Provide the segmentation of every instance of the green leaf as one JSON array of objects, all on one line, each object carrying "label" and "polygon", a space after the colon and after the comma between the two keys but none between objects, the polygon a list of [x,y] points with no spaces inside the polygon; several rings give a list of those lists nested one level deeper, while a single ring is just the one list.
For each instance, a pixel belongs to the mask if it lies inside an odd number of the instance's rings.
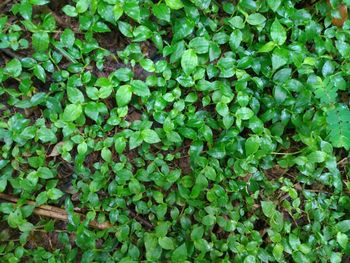
[{"label": "green leaf", "polygon": [[146,97],[150,96],[150,91],[146,83],[140,80],[132,80],[130,84],[131,84],[132,90],[132,92],[138,96],[142,97]]},{"label": "green leaf", "polygon": [[116,139],[115,138],[114,146],[115,144],[115,149],[118,154],[121,154],[124,150],[126,146],[126,142],[124,138],[120,137]]},{"label": "green leaf", "polygon": [[141,132],[142,139],[146,142],[150,144],[152,144],[160,142],[160,139],[157,133],[153,130],[149,129],[146,129]]},{"label": "green leaf", "polygon": [[281,67],[287,64],[288,62],[288,58],[289,54],[283,50],[277,49],[275,49],[272,55],[272,65],[273,71],[275,71]]},{"label": "green leaf", "polygon": [[30,3],[33,5],[44,5],[50,2],[48,1],[50,0],[30,0]]},{"label": "green leaf", "polygon": [[174,243],[172,239],[168,237],[160,237],[158,240],[159,245],[164,249],[169,250],[173,250],[175,247]]},{"label": "green leaf", "polygon": [[254,116],[254,112],[249,108],[245,107],[241,107],[243,108],[239,108],[236,112],[237,119],[238,118],[242,120],[247,120],[253,117]]},{"label": "green leaf", "polygon": [[253,13],[255,14],[250,14],[247,18],[247,22],[251,25],[255,25],[255,26],[263,24],[266,20],[266,18],[262,15],[259,13]]},{"label": "green leaf", "polygon": [[257,136],[256,138],[254,135],[254,137],[250,137],[246,140],[245,145],[245,151],[247,156],[251,155],[257,152],[260,146],[260,141]]},{"label": "green leaf", "polygon": [[40,167],[38,170],[38,176],[41,178],[45,179],[49,179],[54,178],[54,175],[50,169],[46,167]]},{"label": "green leaf", "polygon": [[278,8],[279,8],[281,4],[281,0],[267,0],[268,5],[271,9],[272,10],[275,12],[276,12]]},{"label": "green leaf", "polygon": [[20,61],[16,58],[15,58],[11,60],[6,64],[6,66],[4,70],[5,73],[13,77],[19,77],[22,71],[22,66]]},{"label": "green leaf", "polygon": [[127,68],[121,68],[117,70],[112,74],[120,81],[126,82],[129,81],[133,76],[133,71],[132,73],[131,69]]},{"label": "green leaf", "polygon": [[55,133],[50,129],[49,129],[44,126],[42,126],[38,131],[38,137],[42,142],[46,143],[48,142],[55,143],[57,140]]},{"label": "green leaf", "polygon": [[0,178],[0,193],[5,191],[7,184],[7,179],[5,178]]},{"label": "green leaf", "polygon": [[220,102],[216,105],[216,110],[220,115],[224,117],[225,116],[229,114],[229,109],[226,103]]},{"label": "green leaf", "polygon": [[295,236],[297,235],[291,234],[289,236],[289,244],[291,245],[292,249],[297,250],[298,247],[301,243],[299,237]]},{"label": "green leaf", "polygon": [[234,29],[231,34],[229,39],[229,43],[232,50],[236,50],[240,45],[243,39],[243,35],[241,31],[238,29]]},{"label": "green leaf", "polygon": [[118,88],[116,94],[116,100],[119,107],[127,106],[130,101],[132,96],[132,87],[129,85],[123,85]]},{"label": "green leaf", "polygon": [[325,78],[326,77],[330,75],[333,74],[335,69],[334,66],[331,61],[327,60],[324,64],[322,68],[322,74]]},{"label": "green leaf", "polygon": [[349,231],[350,229],[350,220],[344,220],[339,222],[335,225],[335,228],[340,232],[345,233]]},{"label": "green leaf", "polygon": [[276,205],[271,201],[261,201],[261,205],[264,215],[269,218],[273,217],[273,216],[275,213],[276,209]]},{"label": "green leaf", "polygon": [[68,86],[67,85],[67,90],[68,100],[72,103],[83,103],[84,101],[84,96],[82,92],[78,89],[74,87]]},{"label": "green leaf", "polygon": [[78,0],[77,4],[76,5],[76,12],[81,13],[82,13],[86,12],[89,7],[89,2],[85,0]]},{"label": "green leaf", "polygon": [[196,227],[192,230],[191,235],[191,240],[194,240],[192,241],[202,239],[204,232],[204,228],[203,226],[200,226]]},{"label": "green leaf", "polygon": [[65,5],[62,9],[63,12],[68,16],[72,17],[76,17],[78,15],[77,11],[75,7],[70,5]]},{"label": "green leaf", "polygon": [[277,45],[283,45],[285,42],[287,38],[286,32],[284,28],[280,23],[278,19],[275,19],[271,26],[270,30],[271,38]]},{"label": "green leaf", "polygon": [[346,234],[339,232],[337,234],[337,241],[343,249],[346,249],[348,242],[348,236]]},{"label": "green leaf", "polygon": [[123,14],[123,10],[122,3],[117,2],[114,6],[113,11],[115,21],[118,21]]},{"label": "green leaf", "polygon": [[197,239],[199,240],[195,240],[194,244],[195,248],[203,253],[205,253],[211,250],[212,248],[211,244],[210,246],[207,240],[203,239]]},{"label": "green leaf", "polygon": [[75,38],[74,34],[72,30],[68,28],[66,28],[63,32],[61,36],[61,41],[64,46],[68,48],[70,48],[74,45],[75,39]]},{"label": "green leaf", "polygon": [[33,69],[33,72],[36,77],[43,82],[45,82],[46,78],[46,74],[44,69],[41,65],[37,64],[36,64]]},{"label": "green leaf", "polygon": [[275,259],[279,260],[282,259],[283,255],[283,252],[284,248],[282,244],[279,243],[275,245],[273,249],[273,254],[275,258]]},{"label": "green leaf", "polygon": [[259,52],[263,53],[272,51],[275,47],[275,42],[271,41],[269,42],[268,42],[261,47],[258,51]]},{"label": "green leaf", "polygon": [[214,215],[209,215],[211,214],[204,216],[202,219],[202,224],[206,225],[207,226],[213,226],[215,223],[216,219]]},{"label": "green leaf", "polygon": [[162,20],[166,20],[164,21],[170,22],[170,10],[168,6],[162,3],[158,3],[160,4],[154,4],[152,7],[153,14],[159,19]]},{"label": "green leaf", "polygon": [[208,53],[209,49],[209,42],[206,38],[202,37],[197,37],[193,39],[189,42],[189,47],[194,50],[197,54],[203,54]]},{"label": "green leaf", "polygon": [[132,178],[129,183],[128,186],[131,193],[136,194],[140,193],[142,189],[140,183],[134,178]]},{"label": "green leaf", "polygon": [[82,106],[80,105],[73,104],[68,104],[64,110],[62,118],[64,121],[71,122],[76,120],[82,113]]},{"label": "green leaf", "polygon": [[210,180],[214,181],[216,178],[216,172],[214,168],[209,166],[206,166],[202,171],[206,177],[207,178]]},{"label": "green leaf", "polygon": [[243,19],[239,16],[235,16],[228,20],[228,21],[230,25],[233,29],[235,28],[239,29],[243,29],[244,27],[244,23]]},{"label": "green leaf", "polygon": [[181,66],[186,75],[190,75],[195,70],[198,65],[198,58],[194,50],[192,49],[187,49],[183,54],[181,60]]},{"label": "green leaf", "polygon": [[141,16],[140,13],[139,1],[137,0],[127,0],[129,1],[125,1],[124,4],[123,9],[126,14],[133,19],[137,21],[140,21]]},{"label": "green leaf", "polygon": [[52,200],[56,200],[62,197],[65,194],[62,191],[56,188],[52,188],[48,190],[47,193],[47,197]]},{"label": "green leaf", "polygon": [[171,257],[173,261],[178,262],[182,262],[186,260],[187,258],[187,248],[185,243],[175,249],[172,254]]},{"label": "green leaf", "polygon": [[86,115],[87,116],[93,120],[96,121],[98,120],[99,114],[98,107],[96,103],[94,102],[91,102],[87,103],[84,107],[84,111]]},{"label": "green leaf", "polygon": [[140,62],[140,66],[141,64],[142,68],[149,72],[154,72],[155,70],[154,62],[152,60],[145,58],[146,59],[141,59]]},{"label": "green leaf", "polygon": [[11,212],[8,216],[7,221],[10,227],[15,228],[24,223],[25,223],[25,219],[24,221],[23,216],[20,209],[18,207],[17,209]]},{"label": "green leaf", "polygon": [[39,193],[37,196],[35,202],[36,200],[36,205],[41,205],[47,202],[48,198],[47,196],[47,192],[46,191]]},{"label": "green leaf", "polygon": [[130,150],[131,150],[141,145],[143,141],[143,136],[142,136],[140,131],[136,131],[138,132],[134,132],[130,137],[129,142],[129,146]]},{"label": "green leaf", "polygon": [[47,50],[49,46],[49,36],[47,32],[34,32],[32,36],[32,44],[34,49],[38,52],[42,52]]},{"label": "green leaf", "polygon": [[101,155],[102,159],[106,161],[107,162],[111,162],[112,160],[112,154],[110,150],[108,148],[104,147],[101,152]]},{"label": "green leaf", "polygon": [[133,36],[132,31],[133,31],[132,26],[128,23],[122,21],[118,21],[118,28],[123,35],[127,37],[131,37]]},{"label": "green leaf", "polygon": [[[188,36],[193,32],[195,25],[194,21],[187,18],[182,18],[184,19],[177,19],[173,28],[174,35],[173,37],[173,41],[178,41],[183,39]],[[171,59],[171,62],[173,62],[173,59]]]},{"label": "green leaf", "polygon": [[327,118],[326,116],[327,124],[327,130],[329,134],[329,139],[334,147],[343,147],[346,149],[350,149],[350,112],[347,106],[340,105],[333,109],[327,111]]},{"label": "green leaf", "polygon": [[101,77],[103,78],[100,78],[96,81],[95,86],[100,87],[99,94],[98,93],[99,98],[104,99],[108,98],[111,94],[113,91],[113,85],[109,79],[107,78]]},{"label": "green leaf", "polygon": [[320,151],[316,151],[311,153],[307,156],[309,161],[313,163],[321,163],[325,161],[326,159],[327,154],[324,152]]},{"label": "green leaf", "polygon": [[341,263],[342,261],[342,254],[338,252],[332,252],[330,258],[330,262],[333,263]]},{"label": "green leaf", "polygon": [[181,0],[165,0],[167,6],[171,8],[172,9],[176,10],[180,9],[184,6]]}]

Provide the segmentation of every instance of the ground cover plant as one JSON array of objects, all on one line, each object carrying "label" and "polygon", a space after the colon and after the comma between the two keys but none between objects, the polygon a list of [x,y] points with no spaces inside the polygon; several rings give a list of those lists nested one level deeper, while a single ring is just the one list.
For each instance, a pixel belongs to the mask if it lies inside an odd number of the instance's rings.
[{"label": "ground cover plant", "polygon": [[247,0],[233,1],[197,0],[78,0],[74,1],[22,0],[2,0],[0,4],[0,219],[0,262],[294,262],[348,262],[350,254],[350,185],[348,172],[350,140],[349,83],[350,79],[350,22],[346,19],[350,1]]}]

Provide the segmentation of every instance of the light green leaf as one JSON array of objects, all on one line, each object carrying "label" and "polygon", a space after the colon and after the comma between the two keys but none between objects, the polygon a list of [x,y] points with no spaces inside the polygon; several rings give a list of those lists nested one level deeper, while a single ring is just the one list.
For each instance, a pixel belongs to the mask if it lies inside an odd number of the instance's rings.
[{"label": "light green leaf", "polygon": [[267,0],[268,5],[271,9],[271,11],[272,9],[275,13],[281,4],[281,0]]},{"label": "light green leaf", "polygon": [[70,86],[68,86],[67,89],[68,100],[72,103],[83,103],[84,101],[84,96],[82,92],[78,89],[74,87]]},{"label": "light green leaf", "polygon": [[181,65],[186,75],[190,75],[195,69],[198,65],[198,58],[194,50],[192,49],[187,49],[183,54],[181,60]]},{"label": "light green leaf", "polygon": [[247,120],[254,116],[254,113],[250,108],[244,107],[240,108],[236,111],[236,114],[237,118],[241,119],[242,120]]},{"label": "light green leaf", "polygon": [[65,47],[70,48],[72,47],[75,41],[75,37],[73,31],[71,29],[67,28],[63,31],[63,32],[61,36],[61,41]]},{"label": "light green leaf", "polygon": [[46,74],[44,69],[40,64],[36,64],[33,69],[33,72],[36,77],[43,82],[45,82],[46,78]]},{"label": "light green leaf", "polygon": [[260,146],[260,141],[258,137],[254,136],[248,138],[245,143],[245,151],[247,156],[251,155],[257,152]]},{"label": "light green leaf", "polygon": [[55,133],[50,129],[44,126],[42,126],[38,131],[38,137],[42,142],[46,143],[48,142],[55,143],[57,140]]},{"label": "light green leaf", "polygon": [[77,119],[82,113],[82,107],[83,106],[74,104],[71,104],[67,105],[63,113],[63,115],[62,117],[64,121],[71,122]]},{"label": "light green leaf", "polygon": [[4,70],[5,73],[13,77],[19,77],[22,71],[22,66],[20,61],[16,58],[15,58],[11,60],[6,64],[6,66]]},{"label": "light green leaf", "polygon": [[152,144],[160,142],[160,139],[157,133],[153,130],[149,129],[146,129],[141,132],[142,139],[146,142],[150,144]]},{"label": "light green leaf", "polygon": [[173,250],[175,248],[174,243],[172,239],[168,237],[160,237],[158,240],[159,245],[164,249],[169,250]]},{"label": "light green leaf", "polygon": [[53,189],[49,189],[47,192],[47,197],[52,200],[56,200],[63,196],[65,194],[62,191],[56,188],[51,188]]},{"label": "light green leaf", "polygon": [[171,256],[173,261],[182,262],[184,262],[187,258],[187,248],[185,243],[175,249],[172,254],[172,256]]},{"label": "light green leaf", "polygon": [[103,160],[105,160],[107,162],[111,162],[112,160],[112,154],[110,150],[106,147],[104,147],[101,152],[101,156]]},{"label": "light green leaf", "polygon": [[47,32],[44,32],[41,31],[33,33],[32,38],[32,44],[34,49],[38,52],[42,52],[47,50],[49,45],[49,36]]},{"label": "light green leaf", "polygon": [[49,179],[54,178],[54,175],[50,169],[46,167],[40,167],[38,170],[38,176],[41,178],[45,179]]},{"label": "light green leaf", "polygon": [[119,107],[121,107],[125,106],[130,102],[132,95],[132,87],[129,85],[123,85],[118,88],[116,94],[116,100]]},{"label": "light green leaf", "polygon": [[92,119],[92,120],[97,121],[98,117],[99,117],[99,113],[97,104],[94,102],[91,102],[87,103],[84,107],[84,111],[86,115],[87,116]]},{"label": "light green leaf", "polygon": [[271,39],[278,45],[283,45],[285,42],[287,38],[286,32],[284,28],[280,23],[278,19],[276,18],[272,24],[270,29]]},{"label": "light green leaf", "polygon": [[276,205],[271,201],[261,201],[261,205],[263,212],[266,217],[271,218],[274,214],[276,210],[275,210]]},{"label": "light green leaf", "polygon": [[220,102],[216,105],[216,110],[220,115],[224,117],[225,116],[229,114],[229,109],[226,103]]},{"label": "light green leaf", "polygon": [[208,53],[209,49],[209,42],[206,38],[202,37],[197,37],[193,39],[189,42],[189,47],[194,50],[197,54],[203,54]]},{"label": "light green leaf", "polygon": [[348,242],[348,236],[346,234],[339,232],[337,234],[337,241],[344,250],[347,246]]},{"label": "light green leaf", "polygon": [[263,53],[272,51],[275,47],[276,44],[272,41],[268,42],[261,47],[258,51],[259,52]]},{"label": "light green leaf", "polygon": [[164,21],[170,22],[170,10],[168,6],[162,3],[158,4],[154,4],[152,7],[153,14],[159,19],[162,20],[166,20]]},{"label": "light green leaf", "polygon": [[184,6],[181,0],[165,0],[167,6],[171,8],[172,9],[176,10],[180,9]]},{"label": "light green leaf", "polygon": [[128,0],[124,2],[124,4],[123,9],[126,14],[133,19],[137,21],[140,21],[140,12],[139,1],[137,0]]},{"label": "light green leaf", "polygon": [[266,18],[262,15],[259,13],[253,13],[255,14],[250,14],[247,18],[247,22],[251,25],[255,25],[255,26],[263,24],[266,20]]},{"label": "light green leaf", "polygon": [[146,83],[140,80],[135,80],[131,81],[132,92],[138,96],[142,97],[146,97],[150,96],[150,91]]}]

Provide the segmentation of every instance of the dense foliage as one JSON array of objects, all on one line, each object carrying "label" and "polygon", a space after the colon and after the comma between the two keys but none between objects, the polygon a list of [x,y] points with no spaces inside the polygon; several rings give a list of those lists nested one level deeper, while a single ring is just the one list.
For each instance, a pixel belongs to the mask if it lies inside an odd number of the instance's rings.
[{"label": "dense foliage", "polygon": [[[347,260],[350,255],[350,182],[348,176],[348,152],[350,145],[349,85],[350,81],[350,21],[335,27],[331,18],[339,18],[338,7],[341,1],[256,0],[226,1],[204,0],[85,0],[63,1],[30,0],[0,2],[0,154],[0,192],[13,197],[16,202],[1,201],[0,253],[2,262],[141,262],[339,262]],[[36,208],[43,205],[66,210],[68,223],[59,218],[38,215]],[[90,222],[104,223],[108,227],[94,228]]]}]

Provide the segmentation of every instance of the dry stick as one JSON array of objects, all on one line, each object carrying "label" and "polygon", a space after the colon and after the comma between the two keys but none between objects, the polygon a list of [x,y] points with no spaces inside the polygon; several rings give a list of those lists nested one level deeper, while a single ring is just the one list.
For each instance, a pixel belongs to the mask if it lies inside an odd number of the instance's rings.
[{"label": "dry stick", "polygon": [[[65,210],[63,209],[52,206],[46,205],[41,205],[43,206],[36,207],[33,212],[36,215],[48,217],[64,221],[68,221],[68,216]],[[109,222],[99,223],[96,221],[92,221],[88,224],[93,228],[103,230],[109,228],[113,227],[112,226]],[[13,203],[17,203],[19,199],[10,195],[4,194],[5,193],[0,193],[0,199],[1,199],[12,202]],[[35,205],[35,202],[31,201],[26,201],[26,203],[31,205]],[[77,213],[80,217],[85,217],[83,214]]]},{"label": "dry stick", "polygon": [[129,210],[130,215],[141,224],[145,226],[145,227],[149,229],[153,229],[154,227],[151,223],[138,215],[133,211],[131,210]]},{"label": "dry stick", "polygon": [[19,55],[15,53],[9,49],[7,48],[3,48],[5,49],[0,49],[1,52],[12,58],[17,58],[21,59],[22,57]]},{"label": "dry stick", "polygon": [[6,0],[1,3],[0,4],[0,9],[1,9],[10,2],[13,0]]},{"label": "dry stick", "polygon": [[[14,202],[12,203],[17,203],[18,199],[18,198],[12,196],[7,194],[1,193],[0,194],[0,198],[4,200]],[[54,212],[61,213],[63,209],[62,209],[55,207],[47,205],[41,205],[39,208],[46,210],[52,211]],[[33,201],[27,200],[26,203],[27,204],[36,206],[36,203]]]}]

